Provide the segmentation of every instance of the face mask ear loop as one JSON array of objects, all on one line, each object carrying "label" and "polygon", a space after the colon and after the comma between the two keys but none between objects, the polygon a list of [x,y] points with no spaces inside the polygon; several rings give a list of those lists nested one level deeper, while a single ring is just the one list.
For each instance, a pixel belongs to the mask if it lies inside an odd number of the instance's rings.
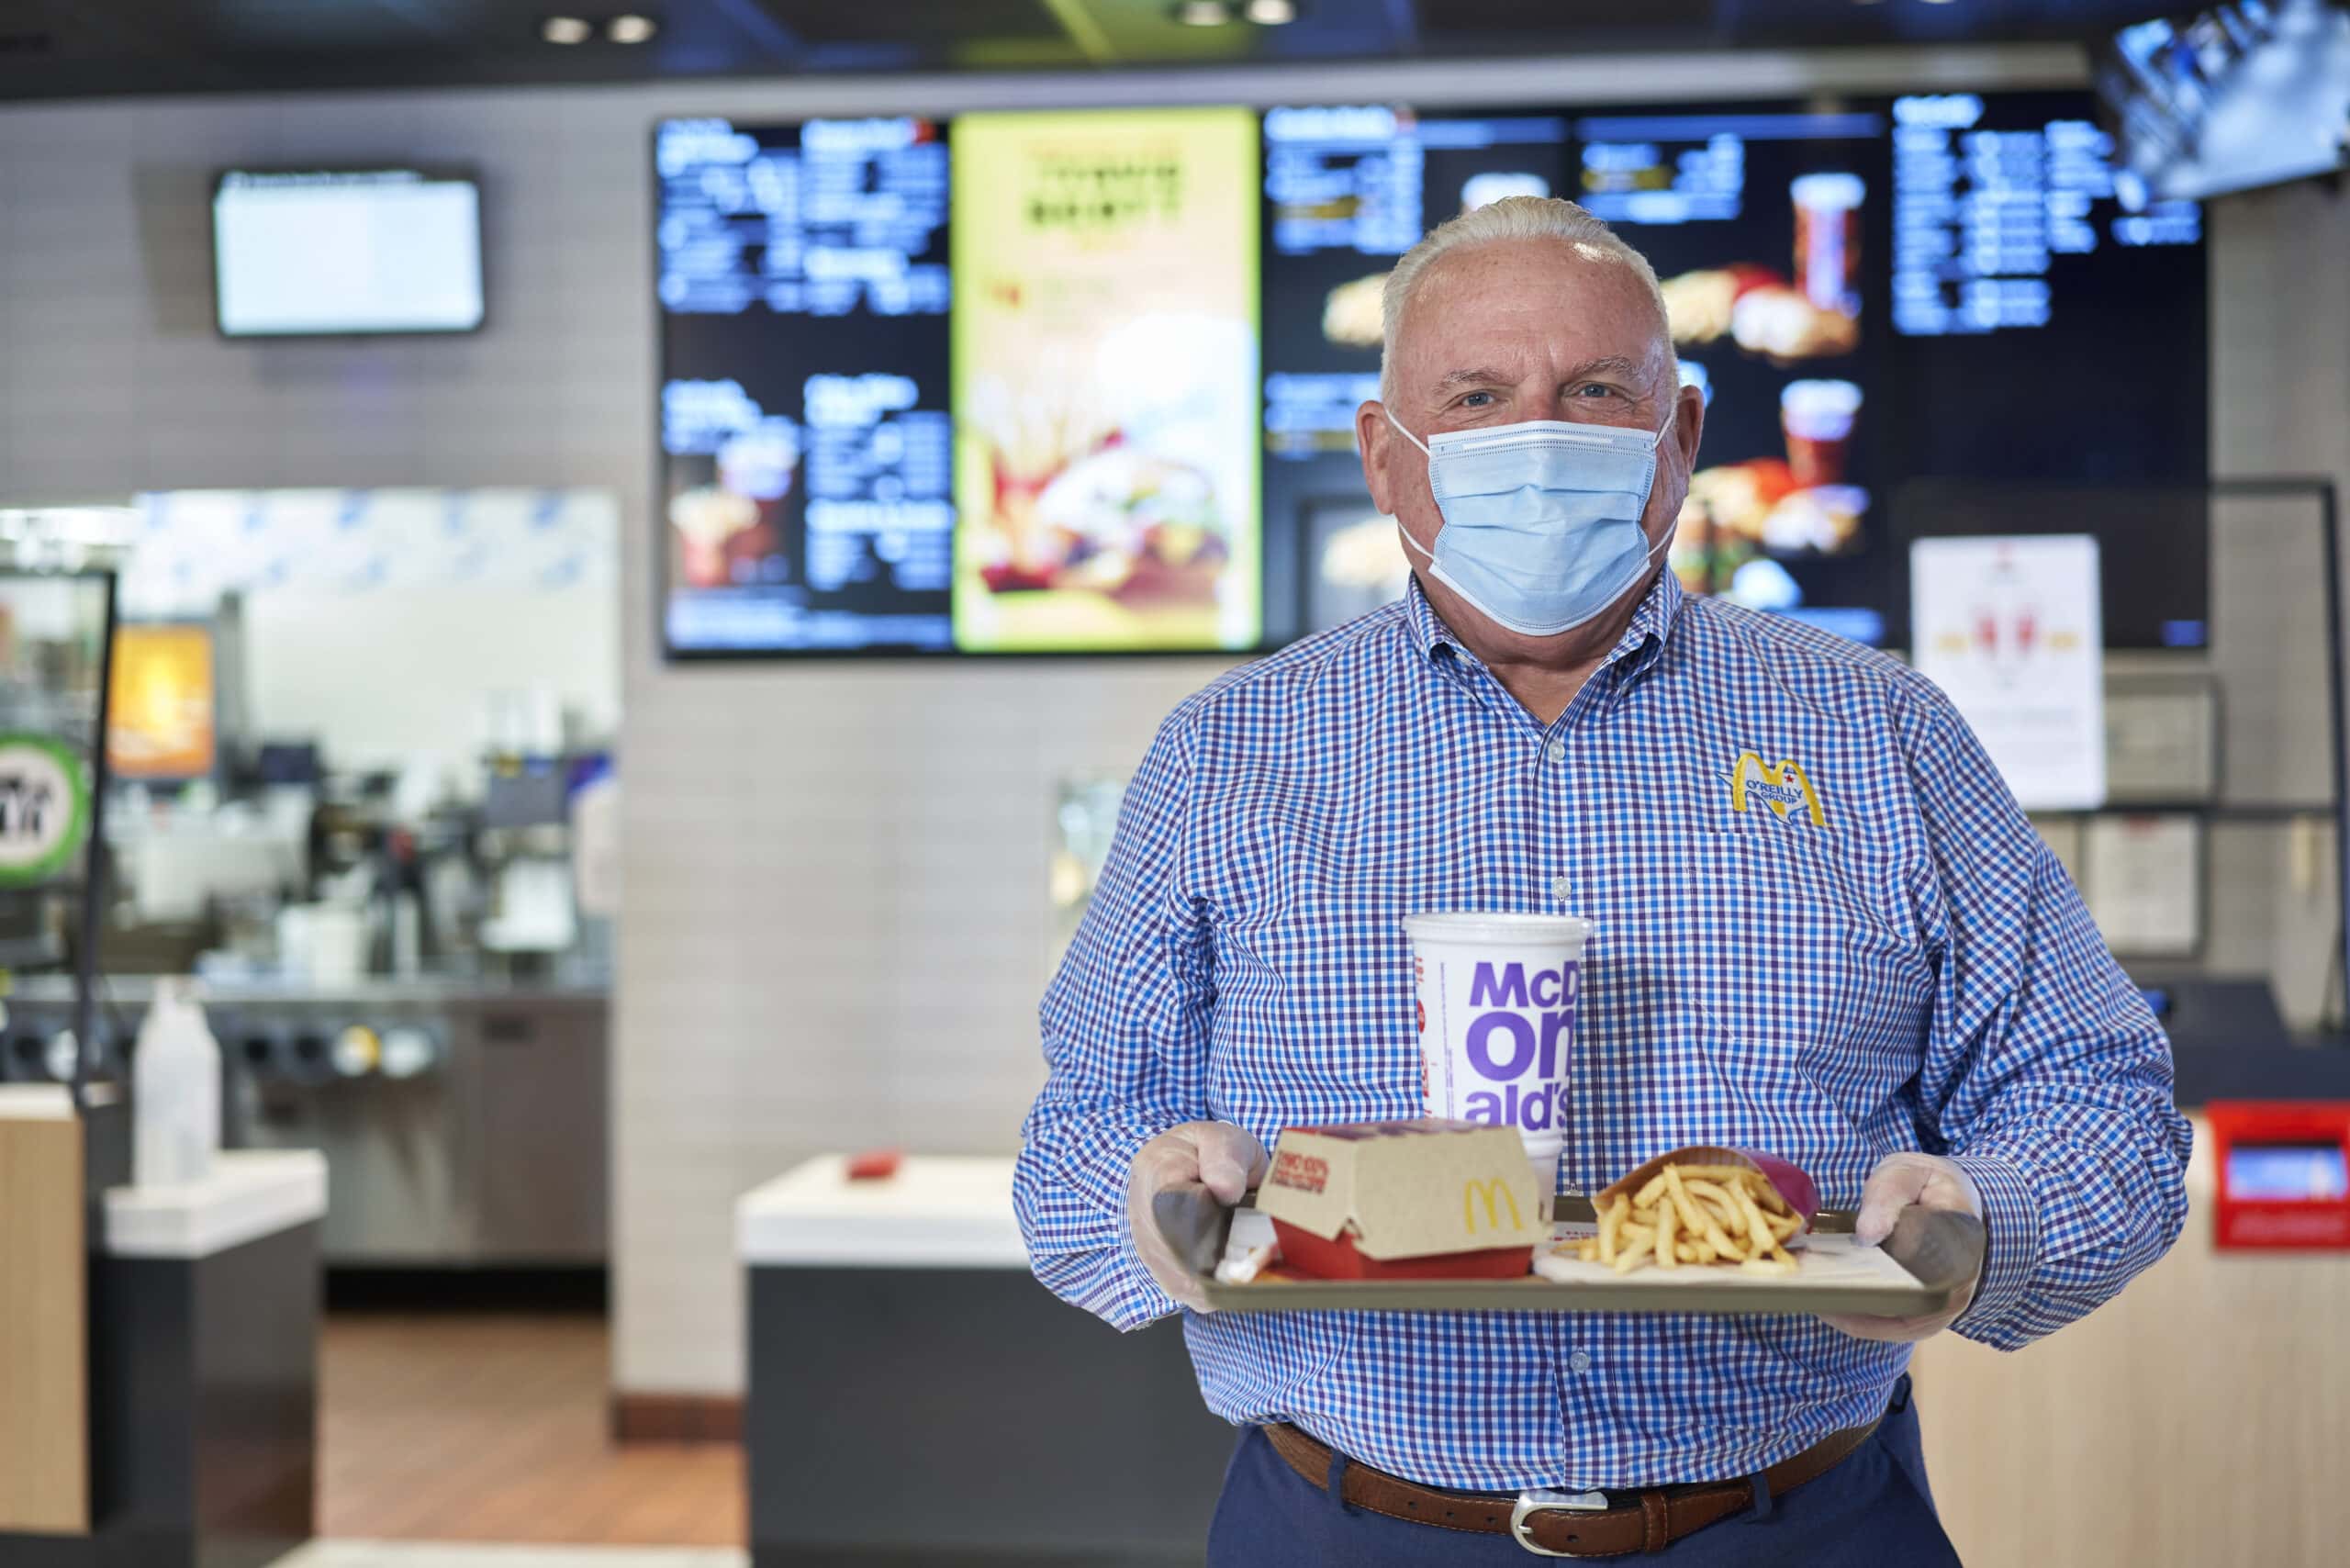
[{"label": "face mask ear loop", "polygon": [[[1676,515],[1662,539],[1643,556],[1642,570],[1662,551],[1667,551],[1677,537],[1679,519]],[[1657,433],[1651,448],[1659,453],[1661,463],[1661,448],[1666,435],[1674,430],[1677,422],[1677,412],[1670,412],[1665,421]],[[1677,400],[1673,408],[1677,411]],[[1655,482],[1652,475],[1651,488]]]},{"label": "face mask ear loop", "polygon": [[1432,454],[1428,446],[1415,436],[1396,419],[1391,409],[1382,403],[1382,413],[1390,424],[1412,444],[1432,459]]},{"label": "face mask ear loop", "polygon": [[[1396,420],[1391,409],[1382,402],[1382,413],[1390,424],[1410,442],[1433,460],[1430,450]],[[1433,565],[1434,559],[1433,553],[1421,547],[1398,521],[1398,533],[1407,546],[1416,551]]]}]

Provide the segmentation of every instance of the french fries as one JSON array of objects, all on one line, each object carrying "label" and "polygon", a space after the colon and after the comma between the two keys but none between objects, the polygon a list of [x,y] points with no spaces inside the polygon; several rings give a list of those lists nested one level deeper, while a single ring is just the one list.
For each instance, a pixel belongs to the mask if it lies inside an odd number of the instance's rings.
[{"label": "french fries", "polygon": [[1650,1265],[1669,1271],[1683,1264],[1735,1266],[1749,1273],[1793,1275],[1798,1264],[1785,1244],[1804,1224],[1761,1173],[1741,1167],[1668,1164],[1634,1194],[1619,1193],[1597,1212],[1598,1234],[1579,1243],[1576,1254],[1583,1261],[1602,1263],[1622,1275]]}]

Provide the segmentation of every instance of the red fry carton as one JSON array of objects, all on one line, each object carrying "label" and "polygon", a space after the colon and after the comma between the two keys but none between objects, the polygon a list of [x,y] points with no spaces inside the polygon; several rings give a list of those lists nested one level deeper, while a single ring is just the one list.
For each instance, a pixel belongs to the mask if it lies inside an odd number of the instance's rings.
[{"label": "red fry carton", "polygon": [[1595,1204],[1604,1206],[1619,1194],[1635,1194],[1669,1164],[1683,1166],[1730,1166],[1754,1170],[1778,1193],[1802,1222],[1802,1228],[1787,1244],[1791,1249],[1802,1245],[1804,1236],[1809,1232],[1820,1207],[1816,1186],[1809,1175],[1786,1159],[1764,1152],[1718,1146],[1684,1146],[1648,1160],[1594,1195]]},{"label": "red fry carton", "polygon": [[1528,1272],[1534,1245],[1547,1234],[1539,1192],[1516,1130],[1434,1118],[1288,1129],[1281,1135],[1270,1172],[1259,1189],[1258,1207],[1273,1220],[1287,1271],[1325,1278],[1514,1277]]}]

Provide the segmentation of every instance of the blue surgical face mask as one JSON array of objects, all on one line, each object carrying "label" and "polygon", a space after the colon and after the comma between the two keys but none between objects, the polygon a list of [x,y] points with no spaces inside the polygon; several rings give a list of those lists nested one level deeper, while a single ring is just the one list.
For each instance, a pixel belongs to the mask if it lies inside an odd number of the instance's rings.
[{"label": "blue surgical face mask", "polygon": [[1543,420],[1440,432],[1423,444],[1389,412],[1389,422],[1428,455],[1428,479],[1444,523],[1431,553],[1404,533],[1405,544],[1427,558],[1433,575],[1494,623],[1525,635],[1546,636],[1566,632],[1596,617],[1640,581],[1651,561],[1673,535],[1651,547],[1640,524],[1654,483],[1660,445],[1673,420],[1653,434],[1637,428]]}]

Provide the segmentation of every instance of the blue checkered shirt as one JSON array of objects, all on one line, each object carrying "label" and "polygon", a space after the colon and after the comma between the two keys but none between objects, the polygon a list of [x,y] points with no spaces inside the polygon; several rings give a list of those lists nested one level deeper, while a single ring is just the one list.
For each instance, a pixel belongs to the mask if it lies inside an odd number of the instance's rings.
[{"label": "blue checkered shirt", "polygon": [[[1102,882],[1041,1009],[1048,1081],[1025,1126],[1015,1198],[1035,1274],[1059,1295],[1129,1329],[1177,1310],[1138,1263],[1124,1211],[1130,1160],[1146,1140],[1188,1119],[1228,1119],[1271,1146],[1287,1126],[1411,1117],[1422,1112],[1406,913],[1444,909],[1580,913],[1595,920],[1563,1116],[1566,1184],[1593,1192],[1644,1159],[1684,1143],[1726,1143],[1777,1151],[1811,1172],[1828,1206],[1856,1207],[1871,1167],[1896,1149],[1951,1154],[1979,1188],[1990,1237],[1986,1276],[1957,1332],[2014,1349],[2090,1311],[2162,1254],[2181,1230],[2189,1126],[2174,1108],[2167,1040],[1969,729],[1937,688],[1893,660],[1817,631],[1684,594],[1663,572],[1603,666],[1554,724],[1534,720],[1449,633],[1420,593],[1225,675],[1169,715],[1131,785]],[[1292,1421],[1358,1461],[1427,1484],[1481,1490],[1617,1488],[1747,1474],[1880,1413],[1909,1352],[1800,1318],[1595,1315],[1192,1314],[1187,1338],[1208,1406],[1232,1422]],[[1820,807],[1755,788],[1750,751],[1772,771],[1796,761]]]}]

